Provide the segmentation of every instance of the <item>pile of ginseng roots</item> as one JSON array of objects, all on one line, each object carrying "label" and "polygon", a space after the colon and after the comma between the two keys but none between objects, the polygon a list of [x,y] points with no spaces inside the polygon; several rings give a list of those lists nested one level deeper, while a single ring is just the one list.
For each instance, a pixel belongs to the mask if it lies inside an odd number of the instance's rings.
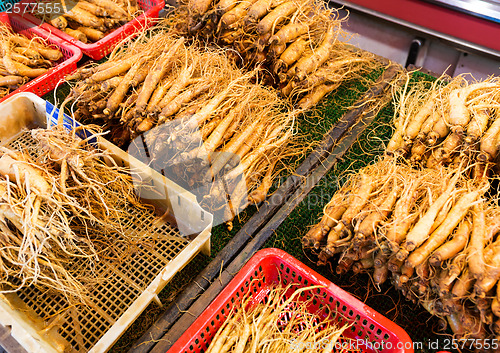
[{"label": "pile of ginseng roots", "polygon": [[[136,0],[73,0],[71,1],[64,1],[56,7],[54,7],[54,11],[44,11],[35,7],[33,11],[34,15],[45,21],[74,38],[83,43],[92,43],[100,40],[119,27],[124,25],[136,17],[143,13]],[[61,10],[56,13],[56,9]]]},{"label": "pile of ginseng roots", "polygon": [[461,163],[469,165],[475,164],[478,170],[476,172],[479,176],[485,173],[484,168],[487,175],[498,174],[498,152],[500,144],[500,78],[492,77],[486,80],[469,82],[466,76],[459,76],[450,80],[447,84],[442,80],[437,80],[433,83],[431,88],[425,88],[426,82],[413,85],[410,89],[404,87],[398,95],[396,114],[394,121],[396,129],[387,147],[387,152],[403,156],[410,160],[413,165],[419,165],[432,168],[438,165],[457,165]]},{"label": "pile of ginseng roots", "polygon": [[[258,303],[256,294],[252,290],[233,304],[228,316],[214,335],[206,352],[211,353],[238,352],[305,352],[316,349],[326,352],[341,350],[346,353],[350,341],[342,335],[349,325],[341,327],[335,319],[331,310],[328,315],[312,311],[313,304],[317,299],[315,290],[319,290],[322,286],[299,287],[292,283],[286,286],[280,285],[268,289],[265,298]],[[300,300],[305,296],[308,300]]]},{"label": "pile of ginseng roots", "polygon": [[104,280],[94,275],[94,268],[99,261],[121,261],[120,256],[130,246],[147,242],[148,228],[144,234],[133,234],[124,225],[130,223],[130,210],[136,210],[138,214],[152,214],[152,207],[142,203],[136,194],[130,173],[122,167],[117,166],[107,152],[90,147],[86,140],[78,137],[73,133],[56,127],[51,129],[37,129],[25,132],[7,147],[0,148],[0,293],[14,292],[29,286],[35,286],[43,290],[63,295],[69,300],[83,302],[94,284]]},{"label": "pile of ginseng roots", "polygon": [[368,272],[377,286],[388,280],[409,300],[420,303],[432,314],[447,320],[450,327],[458,338],[492,339],[500,335],[500,237],[500,209],[496,200],[488,202],[487,193],[491,186],[483,179],[478,180],[472,179],[464,171],[450,167],[415,169],[393,157],[388,157],[361,170],[349,179],[325,207],[323,217],[303,238],[303,247],[318,250],[318,264],[324,264],[333,259],[335,254],[341,254],[335,271],[341,275],[350,270],[356,273]]},{"label": "pile of ginseng roots", "polygon": [[3,23],[0,26],[0,53],[1,57],[0,68],[0,98],[4,97],[32,79],[36,78],[46,73],[51,68],[55,66],[63,57],[62,53],[59,49],[45,43],[44,39],[37,36],[30,38],[18,33],[13,32],[11,27]]},{"label": "pile of ginseng roots", "polygon": [[498,109],[499,79],[491,78],[481,82],[468,82],[461,76],[445,82],[435,81],[429,89],[417,83],[412,89],[408,83],[400,93],[395,112],[395,132],[387,147],[387,154],[382,160],[359,171],[334,196],[325,208],[323,218],[303,238],[303,247],[318,249],[319,264],[325,264],[335,254],[341,254],[336,272],[344,273],[348,270],[371,273],[375,284],[379,285],[389,279],[410,300],[421,303],[430,313],[445,318],[455,334],[462,338],[497,338],[500,334],[500,258],[499,254],[500,208],[498,204],[498,156],[500,117]]},{"label": "pile of ginseng roots", "polygon": [[359,79],[368,71],[382,65],[374,60],[374,55],[360,51],[355,51],[341,40],[347,37],[341,28],[342,20],[335,9],[329,8],[325,2],[316,0],[252,0],[248,1],[222,0],[215,2],[208,0],[188,0],[185,4],[178,7],[165,21],[183,35],[192,36],[203,42],[213,43],[232,50],[228,53],[240,64],[248,69],[260,68],[262,82],[280,89],[283,95],[289,97],[300,109],[309,109],[318,103],[325,95],[339,87],[343,83],[353,79]]},{"label": "pile of ginseng roots", "polygon": [[65,103],[72,102],[73,117],[80,122],[98,124],[111,132],[107,138],[142,160],[201,197],[202,205],[224,217],[224,221],[230,220],[249,204],[263,201],[280,171],[291,166],[282,163],[284,159],[300,152],[295,140],[294,122],[297,112],[273,90],[254,83],[255,71],[244,73],[229,60],[223,51],[187,45],[183,37],[176,38],[166,31],[149,36],[145,35],[131,43],[127,47],[112,54],[105,64],[82,68],[67,78],[78,79]]}]

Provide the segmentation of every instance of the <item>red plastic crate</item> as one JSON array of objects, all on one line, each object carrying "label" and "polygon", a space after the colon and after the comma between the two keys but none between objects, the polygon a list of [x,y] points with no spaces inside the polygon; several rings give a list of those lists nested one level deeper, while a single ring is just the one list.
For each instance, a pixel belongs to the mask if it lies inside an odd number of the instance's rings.
[{"label": "red plastic crate", "polygon": [[213,337],[226,318],[233,305],[239,304],[241,300],[248,291],[253,291],[252,296],[254,300],[263,301],[270,289],[280,283],[287,285],[291,283],[297,283],[300,287],[320,285],[325,287],[306,292],[298,296],[298,300],[305,300],[311,295],[314,299],[310,309],[312,313],[319,312],[326,316],[331,313],[339,325],[352,324],[349,328],[345,330],[343,336],[349,338],[353,342],[358,342],[353,346],[361,349],[357,352],[381,353],[398,352],[410,353],[414,352],[412,342],[407,333],[400,327],[371,308],[355,298],[282,250],[276,249],[263,249],[256,253],[189,328],[184,333],[171,348],[167,353],[196,353],[206,351]]},{"label": "red plastic crate", "polygon": [[56,87],[60,80],[64,79],[65,76],[77,69],[77,62],[82,58],[82,53],[80,49],[63,40],[41,28],[35,27],[29,22],[15,14],[0,12],[0,22],[10,25],[14,32],[18,33],[30,38],[36,35],[44,39],[49,43],[57,47],[64,55],[55,66],[42,75],[31,80],[27,83],[3,98],[0,98],[0,102],[13,95],[20,92],[32,92],[39,96],[42,96]]},{"label": "red plastic crate", "polygon": [[[144,12],[139,16],[135,18],[131,21],[113,31],[97,42],[91,43],[84,43],[72,37],[47,23],[44,23],[39,19],[27,12],[22,15],[27,20],[43,28],[61,38],[73,44],[80,49],[86,55],[95,60],[99,60],[111,52],[121,41],[130,36],[154,25],[157,21],[160,10],[165,6],[164,0],[138,0],[137,3]],[[20,4],[32,2],[31,0],[23,0]]]}]

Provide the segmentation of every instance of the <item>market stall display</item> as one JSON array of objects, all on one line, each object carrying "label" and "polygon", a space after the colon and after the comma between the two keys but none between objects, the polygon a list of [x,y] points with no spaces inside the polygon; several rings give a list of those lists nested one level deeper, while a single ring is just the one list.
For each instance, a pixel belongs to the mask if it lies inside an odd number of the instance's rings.
[{"label": "market stall display", "polygon": [[[156,221],[134,226],[117,238],[128,199],[133,187],[113,189],[111,180],[123,181],[123,172],[135,157],[149,165],[154,180],[164,180],[155,170],[170,179],[193,192],[184,198],[196,211],[186,211],[183,221],[171,223],[175,196],[161,215],[134,198],[147,214],[144,218],[170,222],[175,239],[194,217],[206,226],[213,213],[227,225],[217,230],[218,251],[230,240],[233,223],[238,230],[256,210],[269,209],[272,214],[243,228],[247,236],[216,268],[221,277],[228,257],[230,262],[269,228],[276,229],[280,223],[273,217],[297,206],[288,196],[301,200],[339,162],[356,139],[388,99],[371,97],[351,108],[360,115],[328,117],[327,94],[352,90],[352,84],[371,85],[367,77],[388,69],[387,62],[346,44],[338,12],[317,1],[288,1],[212,2],[191,0],[179,6],[162,26],[135,32],[136,38],[116,47],[104,46],[109,55],[103,63],[85,65],[67,77],[72,88],[61,107],[80,123],[99,125],[85,128],[89,133],[106,130],[106,137],[129,153],[105,143],[113,152],[111,157],[91,149],[80,149],[87,142],[61,128],[32,130],[26,137],[31,155],[21,151],[24,146],[3,148],[0,154],[0,172],[7,176],[2,182],[2,231],[15,246],[1,257],[9,266],[2,281],[19,294],[6,294],[8,304],[0,308],[16,324],[16,310],[35,309],[37,339],[44,348],[106,351],[145,308],[177,270],[181,269],[200,249],[208,249],[207,228],[186,232],[175,246],[186,262],[173,262],[169,249],[156,250],[162,240],[147,238]],[[491,338],[499,334],[498,271],[496,230],[499,212],[494,200],[498,169],[498,80],[494,78],[470,84],[461,77],[429,84],[407,83],[397,98],[395,132],[384,156],[361,170],[356,162],[346,168],[354,171],[322,211],[321,220],[307,232],[308,219],[296,226],[306,251],[318,256],[317,266],[331,265],[340,257],[335,273],[370,274],[376,288],[389,281],[405,296],[447,322],[457,337]],[[105,39],[103,31],[125,13],[125,6],[103,15],[104,1],[79,1],[73,12],[51,24],[96,35],[94,45]],[[85,274],[85,265],[67,270],[64,262],[76,254],[102,277],[117,275],[109,287],[101,287]],[[221,344],[241,349],[258,341],[243,339],[255,333],[248,324],[239,334]],[[90,312],[67,309],[62,303],[71,298],[90,302]],[[290,191],[277,205],[267,207],[273,191]],[[64,294],[38,303],[43,287]],[[136,283],[134,267],[144,267],[145,282]],[[312,146],[316,147],[305,166],[295,167]],[[102,266],[94,261],[111,250],[110,262]],[[128,285],[138,290],[128,298],[119,295]],[[133,4],[128,1],[126,22],[132,20]],[[89,241],[87,228],[90,223],[98,230]],[[350,105],[343,100],[332,109],[344,110]],[[342,325],[334,328],[333,336],[348,331]],[[225,329],[238,329],[241,316]],[[119,307],[122,301],[134,302],[130,308]],[[86,330],[95,318],[100,327]],[[372,135],[381,145],[374,148],[377,152],[385,139]],[[106,247],[109,238],[114,239],[115,247]],[[209,286],[199,281],[200,293]],[[303,187],[297,179],[314,185]],[[199,273],[200,266],[186,269]],[[363,145],[362,158],[370,148]],[[156,270],[145,265],[154,261]],[[215,275],[202,278],[214,282]],[[132,251],[124,244],[135,243]],[[93,298],[110,298],[92,303]],[[105,185],[104,192],[93,185]],[[87,170],[83,161],[92,161]],[[20,204],[30,212],[21,212]]]},{"label": "market stall display", "polygon": [[[318,183],[322,183],[320,177],[341,161],[351,145],[377,114],[382,102],[391,102],[386,97],[392,82],[399,68],[395,65],[379,76],[375,71],[371,77],[375,80],[370,86],[358,85],[344,86],[330,96],[319,111],[319,121],[324,122],[319,126],[326,131],[318,129],[317,120],[308,119],[300,120],[299,126],[305,131],[315,132],[315,136],[322,136],[322,140],[300,165],[293,174],[287,177],[268,201],[262,204],[254,216],[243,216],[244,223],[237,233],[221,231],[220,226],[214,229],[214,239],[225,240],[229,235],[231,239],[223,249],[219,251],[210,264],[199,273],[194,280],[184,281],[185,277],[179,276],[178,288],[188,287],[177,296],[176,306],[171,306],[165,310],[146,333],[132,346],[133,352],[164,351],[170,348],[169,342],[175,342],[179,336],[193,321],[196,316],[214,299],[216,295],[239,270],[244,263],[261,247],[285,246],[287,252],[293,251],[295,256],[302,255],[300,241],[296,242],[309,217],[303,217],[301,222],[288,224],[281,239],[271,245],[264,245],[267,239],[274,237],[273,233],[282,221],[286,221],[291,210],[303,200],[306,204],[303,208],[310,209],[317,206],[317,202],[321,197],[309,204],[308,192]],[[308,258],[302,257],[301,261],[307,262]],[[120,346],[127,346],[125,339]],[[326,277],[330,278],[330,274],[323,272]],[[178,320],[176,315],[182,315]]]}]

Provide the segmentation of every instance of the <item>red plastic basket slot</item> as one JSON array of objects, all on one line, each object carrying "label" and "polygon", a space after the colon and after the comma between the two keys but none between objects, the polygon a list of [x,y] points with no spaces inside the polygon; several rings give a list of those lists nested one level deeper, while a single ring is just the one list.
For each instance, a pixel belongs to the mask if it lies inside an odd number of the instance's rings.
[{"label": "red plastic basket slot", "polygon": [[[66,33],[58,29],[47,23],[42,23],[41,20],[27,12],[22,15],[27,20],[43,28],[61,38],[73,44],[81,50],[86,55],[95,60],[99,60],[108,54],[122,41],[128,37],[154,25],[157,21],[160,11],[165,5],[164,0],[138,0],[137,3],[144,12],[139,16],[135,18],[131,21],[113,31],[97,42],[91,43],[84,43],[70,36]],[[32,2],[30,0],[22,0],[20,4]]]},{"label": "red plastic basket slot", "polygon": [[349,328],[342,335],[355,342],[362,342],[367,344],[358,343],[353,347],[360,348],[362,352],[377,353],[401,352],[408,353],[414,353],[412,342],[407,333],[400,327],[371,308],[355,298],[282,250],[276,249],[263,249],[256,253],[189,328],[184,333],[171,348],[167,353],[197,353],[206,351],[213,337],[226,318],[232,307],[241,301],[242,297],[249,291],[253,291],[252,297],[260,301],[265,297],[270,289],[280,283],[284,285],[295,283],[302,287],[316,285],[325,286],[298,296],[299,300],[306,300],[308,295],[313,296],[313,303],[310,308],[311,313],[319,312],[325,315],[332,313],[339,325],[350,324]]},{"label": "red plastic basket slot", "polygon": [[42,96],[56,87],[56,86],[64,77],[77,69],[77,62],[82,58],[82,53],[80,49],[51,34],[42,28],[34,27],[33,24],[27,21],[23,18],[15,14],[1,12],[0,15],[0,22],[4,23],[9,25],[15,33],[18,33],[30,38],[36,35],[44,39],[49,43],[57,47],[64,55],[55,66],[42,75],[31,80],[27,83],[3,98],[0,98],[0,102],[16,93],[25,92],[31,92],[39,96]]}]

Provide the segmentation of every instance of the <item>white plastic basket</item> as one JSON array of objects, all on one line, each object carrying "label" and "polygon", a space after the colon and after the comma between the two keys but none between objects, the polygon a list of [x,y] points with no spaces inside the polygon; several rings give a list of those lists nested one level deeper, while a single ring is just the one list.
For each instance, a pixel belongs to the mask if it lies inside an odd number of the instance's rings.
[{"label": "white plastic basket", "polygon": [[[60,297],[41,292],[33,287],[28,287],[14,294],[0,295],[0,324],[10,329],[10,336],[29,352],[48,353],[72,351],[77,352],[106,352],[148,305],[153,300],[160,302],[157,295],[176,273],[201,251],[208,255],[210,251],[210,239],[213,216],[201,208],[193,195],[102,138],[94,140],[99,147],[108,151],[119,164],[130,168],[132,175],[155,188],[154,196],[146,193],[137,186],[136,190],[142,199],[160,209],[170,209],[172,216],[169,221],[159,225],[154,229],[159,238],[152,246],[143,247],[118,266],[101,261],[95,270],[106,280],[91,292],[95,307],[78,306],[68,309]],[[50,126],[57,121],[58,110],[53,105],[31,93],[20,93],[0,103],[0,145],[29,144],[30,135],[27,129]],[[162,236],[181,235],[178,241],[161,241]],[[64,125],[79,125],[65,115]],[[130,231],[141,232],[140,227],[134,221]],[[147,222],[153,219],[153,213],[150,218],[142,221]],[[129,216],[134,217],[132,209]]]}]

